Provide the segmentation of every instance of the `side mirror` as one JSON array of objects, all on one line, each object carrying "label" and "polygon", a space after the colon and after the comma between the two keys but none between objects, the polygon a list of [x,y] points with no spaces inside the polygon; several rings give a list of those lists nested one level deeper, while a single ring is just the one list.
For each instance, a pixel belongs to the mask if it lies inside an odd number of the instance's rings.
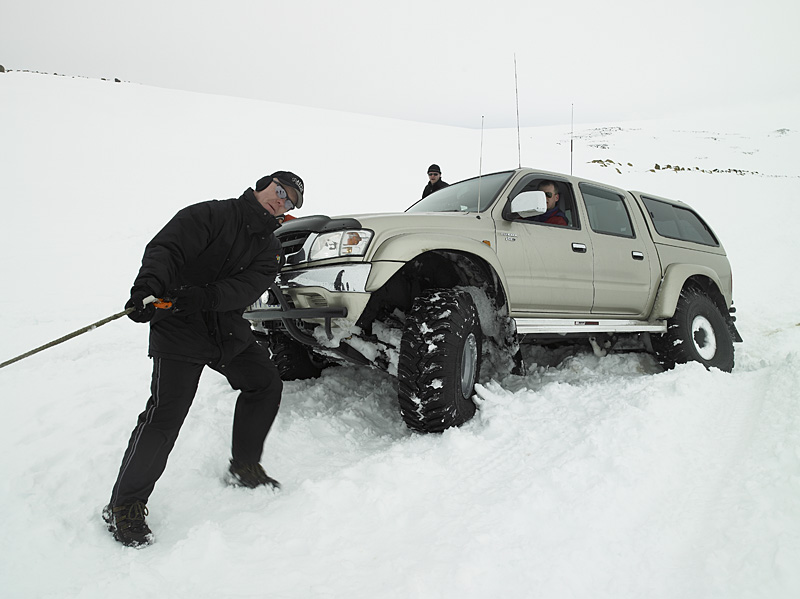
[{"label": "side mirror", "polygon": [[545,192],[541,191],[526,191],[517,195],[511,202],[510,208],[511,212],[515,213],[524,218],[536,216],[543,214],[547,211],[547,202]]}]

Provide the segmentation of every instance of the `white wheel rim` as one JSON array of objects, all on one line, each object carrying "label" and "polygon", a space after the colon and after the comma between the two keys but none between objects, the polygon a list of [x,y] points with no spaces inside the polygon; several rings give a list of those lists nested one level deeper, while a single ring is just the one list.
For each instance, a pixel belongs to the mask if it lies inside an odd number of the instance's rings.
[{"label": "white wheel rim", "polygon": [[697,352],[701,358],[707,361],[713,359],[717,351],[717,342],[713,327],[709,320],[703,316],[696,316],[692,322],[691,333],[692,341]]},{"label": "white wheel rim", "polygon": [[473,383],[477,365],[477,341],[474,333],[470,333],[466,339],[463,346],[461,360],[461,388],[462,396],[468,398],[472,395]]}]

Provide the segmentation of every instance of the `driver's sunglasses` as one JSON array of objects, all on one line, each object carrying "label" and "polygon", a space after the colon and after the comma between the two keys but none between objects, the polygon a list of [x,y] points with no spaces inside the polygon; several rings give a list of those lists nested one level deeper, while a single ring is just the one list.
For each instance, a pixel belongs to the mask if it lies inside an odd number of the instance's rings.
[{"label": "driver's sunglasses", "polygon": [[434,172],[430,172],[429,171],[428,176],[439,175],[439,173]]},{"label": "driver's sunglasses", "polygon": [[294,209],[295,205],[289,197],[287,192],[281,185],[276,182],[275,184],[276,188],[276,193],[279,198],[285,201],[285,207],[287,211]]},{"label": "driver's sunglasses", "polygon": [[549,199],[553,197],[554,193],[552,192],[544,192],[547,198]]}]

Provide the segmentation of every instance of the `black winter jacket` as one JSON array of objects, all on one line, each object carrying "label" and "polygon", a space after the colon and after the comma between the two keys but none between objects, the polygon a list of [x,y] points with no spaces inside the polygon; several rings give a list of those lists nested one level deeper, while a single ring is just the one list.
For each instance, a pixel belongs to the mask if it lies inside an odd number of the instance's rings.
[{"label": "black winter jacket", "polygon": [[449,186],[449,184],[445,182],[440,178],[435,184],[428,182],[424,189],[423,188],[422,199],[423,199],[435,191],[442,189]]},{"label": "black winter jacket", "polygon": [[282,256],[281,246],[273,233],[280,223],[258,203],[250,187],[237,199],[207,201],[181,209],[146,246],[140,269],[132,289],[145,289],[157,297],[166,297],[170,290],[186,286],[203,286],[212,290],[217,297],[211,310],[185,315],[167,310],[157,310],[150,327],[149,355],[223,367],[255,340],[249,324],[242,316],[244,309],[256,301],[273,281],[280,268]]}]

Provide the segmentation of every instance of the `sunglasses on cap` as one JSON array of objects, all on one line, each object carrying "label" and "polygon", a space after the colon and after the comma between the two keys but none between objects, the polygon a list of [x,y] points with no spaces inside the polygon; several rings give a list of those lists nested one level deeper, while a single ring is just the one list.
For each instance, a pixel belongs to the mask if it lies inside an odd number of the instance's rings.
[{"label": "sunglasses on cap", "polygon": [[277,196],[285,202],[285,207],[287,211],[294,209],[296,206],[289,197],[287,191],[279,183],[275,182],[276,192]]}]

